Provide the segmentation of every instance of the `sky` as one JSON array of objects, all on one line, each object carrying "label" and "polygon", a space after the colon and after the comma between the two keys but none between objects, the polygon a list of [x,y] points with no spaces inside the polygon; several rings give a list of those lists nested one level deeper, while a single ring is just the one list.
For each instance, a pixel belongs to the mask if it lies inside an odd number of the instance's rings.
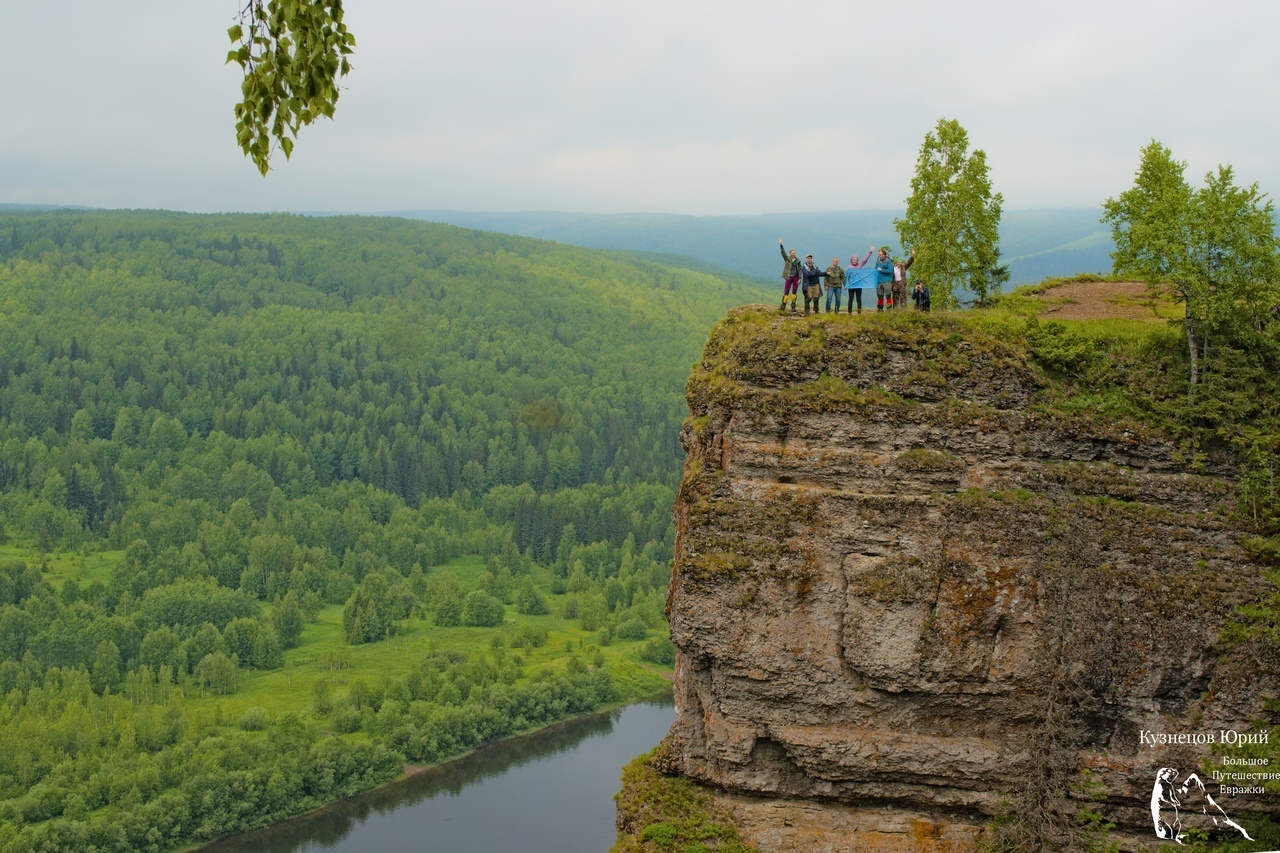
[{"label": "sky", "polygon": [[1239,180],[1280,192],[1280,99],[1280,4],[1273,0],[1009,2],[674,0],[544,0],[535,4],[498,0],[345,0],[346,21],[358,44],[334,117],[302,130],[291,161],[280,155],[264,180],[235,145],[233,106],[239,95],[239,68],[224,63],[238,0],[44,0],[6,3],[4,80],[0,93],[0,202],[210,211],[560,210],[605,213],[641,211],[709,215],[902,207],[921,142],[940,118],[957,118],[986,157],[1006,209],[1095,206],[1131,185],[1140,148],[1154,137],[1187,162],[1193,184],[1218,163],[1233,164]]}]

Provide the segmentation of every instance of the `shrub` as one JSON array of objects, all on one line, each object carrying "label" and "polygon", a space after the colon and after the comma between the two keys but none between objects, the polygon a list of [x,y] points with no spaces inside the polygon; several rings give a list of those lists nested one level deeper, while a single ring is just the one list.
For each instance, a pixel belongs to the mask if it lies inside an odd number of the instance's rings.
[{"label": "shrub", "polygon": [[501,602],[481,590],[475,590],[468,594],[463,604],[462,613],[462,623],[467,626],[478,627],[491,627],[499,625],[505,620],[505,610]]},{"label": "shrub", "polygon": [[1066,375],[1079,375],[1085,373],[1100,358],[1097,343],[1092,339],[1069,329],[1061,323],[1055,322],[1042,323],[1035,319],[1031,319],[1026,322],[1025,334],[1035,360],[1047,369],[1056,371]]},{"label": "shrub", "polygon": [[440,627],[453,627],[461,624],[462,614],[462,601],[457,598],[450,598],[439,601],[434,610],[434,620],[436,625]]},{"label": "shrub", "polygon": [[341,733],[352,733],[360,730],[362,722],[362,712],[348,704],[334,712],[332,719],[332,725],[334,730]]},{"label": "shrub", "polygon": [[672,824],[665,822],[656,822],[645,827],[641,834],[641,841],[651,841],[660,846],[669,848],[673,846],[677,836],[676,828]]},{"label": "shrub", "polygon": [[545,645],[548,639],[548,632],[546,628],[527,623],[520,625],[511,639],[510,643],[511,647],[521,647],[527,650]]},{"label": "shrub", "polygon": [[618,639],[631,641],[644,639],[647,635],[648,631],[647,627],[643,621],[637,617],[633,617],[621,623],[617,628],[613,635]]},{"label": "shrub", "polygon": [[661,665],[673,665],[675,661],[676,650],[674,644],[666,637],[660,637],[649,641],[642,647],[640,655],[642,660]]},{"label": "shrub", "polygon": [[547,603],[535,588],[532,579],[526,576],[523,580],[515,598],[516,608],[519,613],[526,615],[544,615],[550,612]]},{"label": "shrub", "polygon": [[327,715],[333,709],[332,686],[329,681],[322,679],[313,682],[313,707],[316,713],[320,715]]},{"label": "shrub", "polygon": [[252,706],[245,711],[238,721],[237,725],[241,730],[248,731],[259,731],[265,728],[267,713],[265,709],[259,706]]}]

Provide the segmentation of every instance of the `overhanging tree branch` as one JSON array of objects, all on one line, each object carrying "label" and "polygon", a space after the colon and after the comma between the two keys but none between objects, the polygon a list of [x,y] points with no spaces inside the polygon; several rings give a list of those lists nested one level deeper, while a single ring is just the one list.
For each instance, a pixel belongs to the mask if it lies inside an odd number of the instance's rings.
[{"label": "overhanging tree branch", "polygon": [[235,106],[237,143],[265,177],[274,143],[289,159],[299,129],[321,117],[332,117],[339,94],[338,79],[350,71],[349,57],[354,51],[355,39],[344,24],[342,0],[248,0],[227,35],[236,48],[228,52],[226,63],[236,63],[243,69],[242,100]]}]

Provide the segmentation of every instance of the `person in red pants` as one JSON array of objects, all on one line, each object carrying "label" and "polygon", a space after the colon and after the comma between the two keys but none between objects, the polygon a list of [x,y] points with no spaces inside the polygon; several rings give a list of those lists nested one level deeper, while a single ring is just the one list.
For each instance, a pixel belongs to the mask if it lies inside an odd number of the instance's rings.
[{"label": "person in red pants", "polygon": [[779,242],[780,252],[784,261],[782,276],[784,283],[784,291],[779,311],[785,311],[789,300],[792,312],[795,312],[796,296],[799,286],[801,267],[801,262],[797,257],[794,249],[788,253],[783,246],[783,241],[780,237]]}]

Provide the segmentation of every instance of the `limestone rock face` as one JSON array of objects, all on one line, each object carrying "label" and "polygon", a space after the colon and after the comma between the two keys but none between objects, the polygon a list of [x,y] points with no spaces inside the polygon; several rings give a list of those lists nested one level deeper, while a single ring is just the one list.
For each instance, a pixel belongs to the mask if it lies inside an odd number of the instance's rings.
[{"label": "limestone rock face", "polygon": [[1148,746],[1142,733],[1246,731],[1264,692],[1250,667],[1214,649],[1224,620],[1271,587],[1248,560],[1224,515],[1233,487],[1230,459],[1184,460],[1173,443],[1138,424],[1042,411],[1032,403],[1044,380],[1020,350],[997,339],[853,324],[747,319],[739,313],[717,327],[687,387],[691,415],[681,436],[688,458],[676,508],[677,544],[668,611],[678,655],[671,769],[727,792],[763,849],[789,849],[766,815],[794,810],[806,827],[833,825],[832,844],[866,824],[865,849],[940,849],[882,829],[924,819],[957,850],[972,846],[979,826],[1045,767],[1088,769],[1107,797],[1098,808],[1135,847],[1153,838],[1150,802],[1154,775],[1163,765],[1199,770],[1208,745]]}]

